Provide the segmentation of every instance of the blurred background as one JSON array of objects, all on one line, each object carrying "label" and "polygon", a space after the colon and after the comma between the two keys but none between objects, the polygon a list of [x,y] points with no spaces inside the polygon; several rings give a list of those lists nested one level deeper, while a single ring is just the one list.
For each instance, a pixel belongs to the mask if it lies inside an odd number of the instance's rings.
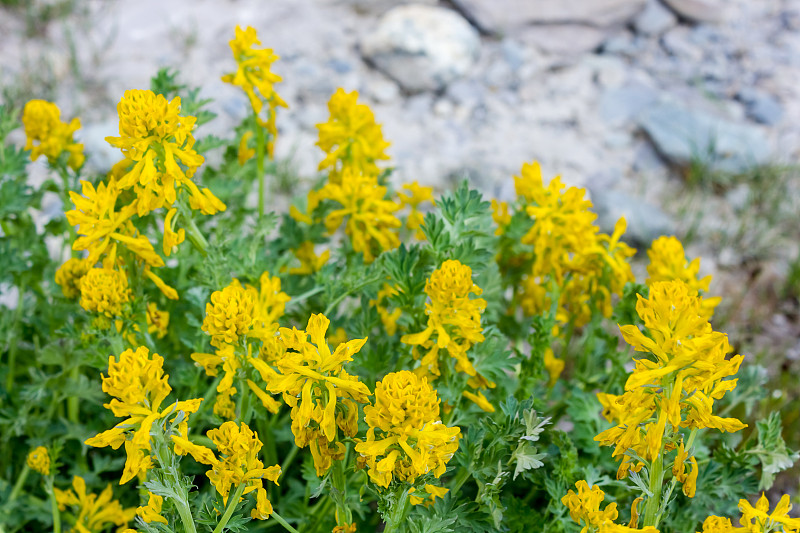
[{"label": "blurred background", "polygon": [[[275,208],[286,209],[285,198],[305,194],[323,154],[315,146],[316,124],[327,120],[327,100],[337,87],[358,91],[383,126],[398,181],[417,181],[443,191],[465,178],[491,198],[508,199],[514,194],[512,177],[524,162],[539,161],[547,178],[559,173],[567,184],[586,187],[598,213],[598,224],[608,233],[619,216],[627,217],[629,239],[639,250],[640,276],[650,241],[662,234],[674,234],[684,241],[689,257],[700,257],[702,274],[714,274],[710,294],[724,297],[714,323],[749,360],[766,366],[763,381],[776,389],[773,408],[781,408],[787,440],[794,450],[800,446],[800,320],[800,172],[800,0],[422,0],[412,3],[393,0],[137,0],[133,2],[74,0],[0,0],[0,85],[4,102],[21,108],[31,97],[53,100],[62,108],[62,118],[80,117],[83,127],[77,134],[86,147],[90,170],[104,173],[119,156],[103,139],[118,132],[115,107],[126,88],[149,88],[149,80],[162,66],[180,70],[180,80],[214,101],[209,108],[219,115],[200,133],[226,135],[250,112],[242,92],[219,79],[235,67],[228,44],[236,25],[255,27],[263,44],[282,57],[272,68],[285,80],[276,88],[290,107],[279,110],[276,155],[285,169],[272,190]],[[64,212],[57,199],[51,209]]]}]

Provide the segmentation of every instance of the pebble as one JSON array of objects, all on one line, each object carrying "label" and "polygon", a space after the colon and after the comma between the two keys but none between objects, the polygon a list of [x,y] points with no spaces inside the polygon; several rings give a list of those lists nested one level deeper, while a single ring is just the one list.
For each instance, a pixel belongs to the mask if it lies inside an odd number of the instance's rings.
[{"label": "pebble", "polygon": [[677,24],[678,20],[674,13],[668,9],[658,0],[648,0],[647,4],[643,10],[636,16],[633,22],[633,27],[637,33],[648,36],[660,35]]},{"label": "pebble", "polygon": [[740,101],[744,103],[748,116],[757,122],[771,126],[779,123],[783,116],[783,108],[776,98],[764,92],[753,89],[744,89],[739,92],[737,96]]}]

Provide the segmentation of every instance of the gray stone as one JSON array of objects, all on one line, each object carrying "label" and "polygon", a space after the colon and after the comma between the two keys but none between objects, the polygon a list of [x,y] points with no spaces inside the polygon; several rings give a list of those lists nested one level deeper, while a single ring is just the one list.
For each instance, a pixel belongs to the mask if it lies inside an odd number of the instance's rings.
[{"label": "gray stone", "polygon": [[702,22],[717,23],[722,22],[725,18],[725,5],[728,0],[663,0],[668,6],[680,16],[686,19],[696,22]]},{"label": "gray stone", "polygon": [[601,96],[599,102],[599,108],[600,116],[607,122],[612,125],[621,125],[635,118],[645,108],[657,100],[657,94],[651,89],[641,84],[634,83],[615,89],[605,91]]},{"label": "gray stone", "polygon": [[677,24],[677,17],[658,0],[649,0],[644,9],[637,15],[633,22],[633,26],[637,33],[649,36],[660,35]]},{"label": "gray stone", "polygon": [[672,56],[685,61],[687,70],[695,69],[697,65],[703,58],[703,49],[692,41],[689,28],[682,26],[677,26],[665,34],[661,40],[661,44],[665,51]]},{"label": "gray stone", "polygon": [[518,32],[524,42],[535,47],[541,51],[553,54],[574,56],[584,54],[598,49],[608,36],[608,32],[602,29],[582,24],[548,24],[529,27]]},{"label": "gray stone", "polygon": [[398,99],[400,95],[400,90],[396,83],[388,79],[382,77],[382,79],[378,79],[372,80],[368,83],[365,86],[364,92],[376,101],[383,103],[392,102]]},{"label": "gray stone", "polygon": [[669,161],[680,166],[687,166],[694,160],[699,160],[708,165],[710,170],[737,173],[768,162],[771,155],[768,140],[762,131],[752,126],[730,122],[722,118],[699,111],[695,111],[669,101],[662,101],[645,109],[640,115],[638,123],[647,133],[660,153]]},{"label": "gray stone", "polygon": [[480,40],[477,32],[459,14],[447,9],[422,5],[407,5],[393,8],[380,19],[374,31],[365,36],[361,43],[361,52],[367,60],[399,83],[402,87],[411,92],[441,89],[451,82],[467,73],[476,62],[480,49]]},{"label": "gray stone", "polygon": [[620,217],[625,217],[628,226],[622,239],[636,246],[644,247],[649,246],[652,241],[662,235],[674,234],[676,225],[672,219],[657,206],[644,202],[642,198],[634,196],[622,191],[589,185],[589,189],[595,212],[598,214],[597,223],[601,230],[609,234],[613,232],[615,224]]},{"label": "gray stone", "polygon": [[771,95],[755,89],[744,89],[738,93],[738,99],[745,105],[748,116],[760,123],[768,125],[774,125],[780,122],[783,115],[783,108],[776,98]]},{"label": "gray stone", "polygon": [[411,3],[433,5],[437,4],[439,0],[413,0],[413,2],[405,0],[335,0],[335,1],[351,5],[355,11],[364,14],[380,15],[401,4],[407,4]]},{"label": "gray stone", "polygon": [[483,102],[487,91],[483,85],[473,80],[466,80],[462,79],[454,82],[447,89],[447,95],[456,104],[469,107],[473,107]]},{"label": "gray stone", "polygon": [[516,72],[522,67],[525,62],[525,51],[521,45],[521,44],[514,40],[510,39],[504,39],[501,43],[501,51],[504,59],[511,69]]},{"label": "gray stone", "polygon": [[570,0],[548,1],[518,0],[453,0],[454,4],[481,27],[491,31],[506,33],[510,30],[531,24],[582,24],[603,27],[625,24],[643,8],[646,0]]}]

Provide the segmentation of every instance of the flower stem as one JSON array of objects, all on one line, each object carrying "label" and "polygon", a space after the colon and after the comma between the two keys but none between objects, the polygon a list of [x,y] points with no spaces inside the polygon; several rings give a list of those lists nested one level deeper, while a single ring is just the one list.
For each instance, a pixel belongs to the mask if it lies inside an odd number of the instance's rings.
[{"label": "flower stem", "polygon": [[21,282],[18,288],[18,297],[17,306],[14,313],[14,320],[10,335],[8,354],[8,361],[6,389],[10,394],[14,386],[16,354],[17,353],[18,339],[22,336],[14,333],[20,321],[23,309],[24,297],[26,290],[25,282]]},{"label": "flower stem", "polygon": [[649,490],[651,494],[647,501],[644,519],[644,526],[650,526],[657,527],[658,523],[657,511],[658,511],[660,504],[663,482],[664,473],[663,468],[663,453],[660,449],[658,455],[651,464],[649,484]]},{"label": "flower stem", "polygon": [[187,223],[185,229],[186,229],[188,238],[193,245],[201,254],[205,258],[208,254],[208,249],[209,245],[207,241],[200,231],[195,222],[191,217],[185,217]]},{"label": "flower stem", "polygon": [[264,129],[259,122],[258,117],[254,112],[254,125],[256,132],[256,166],[257,177],[259,184],[258,211],[259,218],[263,217],[264,213],[265,182],[264,169],[264,147],[265,143],[264,134]]},{"label": "flower stem", "polygon": [[296,529],[289,524],[285,519],[280,516],[277,512],[273,511],[271,516],[279,523],[288,531],[292,533],[300,533]]},{"label": "flower stem", "polygon": [[[69,420],[73,423],[78,423],[79,409],[78,397],[73,395],[67,398],[67,411]],[[75,365],[71,370],[69,378],[74,384],[78,382],[80,376],[79,371],[79,367]]]},{"label": "flower stem", "polygon": [[174,493],[177,497],[170,497],[170,500],[174,503],[180,517],[186,533],[197,533],[192,514],[188,502],[188,491],[181,481],[181,475],[176,466],[173,466],[167,455],[169,448],[164,434],[159,423],[157,431],[154,432],[155,440],[153,448],[160,466],[166,475],[166,478]]},{"label": "flower stem", "polygon": [[402,494],[398,502],[392,511],[389,517],[389,520],[384,530],[384,533],[394,533],[399,530],[401,526],[404,522],[410,507],[410,499],[408,493],[408,489],[405,489]]},{"label": "flower stem", "polygon": [[217,525],[213,531],[213,533],[221,533],[224,529],[231,517],[238,504],[243,492],[247,485],[247,483],[240,483],[233,495],[229,497],[228,503],[225,512]]},{"label": "flower stem", "polygon": [[61,525],[60,514],[54,492],[53,488],[52,479],[46,484],[48,485],[47,489],[51,505],[51,512],[53,520],[53,533],[61,533]]},{"label": "flower stem", "polygon": [[4,504],[4,508],[8,509],[18,496],[22,489],[30,471],[29,467],[26,463],[20,473],[8,499]]}]

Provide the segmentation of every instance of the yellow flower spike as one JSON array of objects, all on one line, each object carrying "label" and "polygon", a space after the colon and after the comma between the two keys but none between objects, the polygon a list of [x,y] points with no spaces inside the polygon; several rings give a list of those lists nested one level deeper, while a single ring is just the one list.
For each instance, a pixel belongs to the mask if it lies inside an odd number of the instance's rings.
[{"label": "yellow flower spike", "polygon": [[[584,526],[583,531],[593,531],[607,533],[658,533],[657,529],[649,526],[639,529],[635,527],[636,520],[632,519],[628,526],[617,524],[618,513],[616,503],[610,503],[603,510],[599,509],[605,498],[604,492],[597,486],[590,487],[585,480],[580,480],[576,483],[577,493],[570,489],[560,502],[569,509],[570,517],[577,523]],[[636,514],[636,505],[642,499],[638,498],[634,503],[632,514]]]},{"label": "yellow flower spike", "polygon": [[316,125],[319,132],[317,145],[326,153],[326,157],[319,164],[318,170],[330,169],[329,182],[336,185],[343,184],[350,178],[343,173],[343,169],[350,169],[351,175],[378,175],[380,170],[376,162],[390,159],[385,151],[390,144],[384,140],[380,124],[375,123],[375,118],[369,106],[357,103],[358,91],[347,93],[340,87],[331,97],[327,105],[330,113],[328,122]]},{"label": "yellow flower spike", "polygon": [[149,495],[148,504],[145,506],[139,506],[136,510],[136,514],[148,523],[157,522],[167,524],[167,520],[160,514],[163,503],[163,497],[152,493],[148,493]]},{"label": "yellow flower spike", "polygon": [[71,489],[63,490],[54,487],[54,494],[59,510],[65,512],[68,506],[74,508],[71,514],[74,518],[73,531],[86,532],[103,531],[113,525],[119,526],[121,529],[136,516],[137,508],[123,508],[118,501],[113,499],[113,492],[109,483],[99,496],[93,493],[87,493],[85,480],[78,476],[74,476]]},{"label": "yellow flower spike", "polygon": [[446,427],[439,419],[440,406],[436,391],[430,387],[426,380],[409,371],[401,371],[388,374],[375,386],[375,404],[364,408],[365,420],[369,427],[366,441],[359,440],[355,448],[367,468],[370,479],[379,487],[387,487],[393,479],[412,483],[421,475],[431,473],[438,478],[444,473],[447,463],[458,448],[460,429],[456,427]]},{"label": "yellow flower spike", "polygon": [[86,259],[71,258],[59,267],[55,274],[55,281],[62,288],[62,292],[66,298],[73,299],[80,296],[80,282],[83,277],[91,267]]},{"label": "yellow flower spike", "polygon": [[364,262],[371,263],[380,252],[397,248],[400,243],[396,230],[403,225],[394,213],[401,208],[395,202],[385,199],[387,192],[386,187],[379,185],[376,175],[362,174],[346,166],[341,183],[328,183],[319,192],[321,198],[332,200],[342,207],[333,210],[327,215],[324,221],[327,231],[332,233],[343,224],[345,225],[345,234],[349,237],[354,250],[364,254]]},{"label": "yellow flower spike", "polygon": [[471,346],[484,340],[480,323],[480,317],[486,306],[486,301],[480,298],[469,299],[470,294],[480,295],[482,291],[472,280],[472,269],[456,260],[447,260],[439,268],[434,271],[426,282],[425,293],[430,297],[430,303],[426,303],[425,310],[428,317],[427,327],[422,332],[404,335],[401,339],[403,343],[418,346],[429,350],[428,355],[422,358],[420,372],[434,377],[439,375],[439,365],[438,350],[445,347],[450,356],[456,359],[456,370],[465,372],[473,378],[477,374],[465,354]]},{"label": "yellow flower spike", "polygon": [[237,280],[236,280],[220,291],[215,291],[210,298],[210,303],[206,303],[206,315],[202,327],[203,331],[212,336],[211,344],[219,349],[225,344],[233,344],[238,343],[240,337],[246,335],[252,330],[256,315],[256,297],[253,291],[247,291]]},{"label": "yellow flower spike", "polygon": [[123,307],[130,301],[131,291],[128,287],[128,281],[125,272],[109,268],[92,268],[81,278],[80,287],[80,304],[85,310],[102,314],[110,318],[122,315]]},{"label": "yellow flower spike", "polygon": [[[271,71],[272,64],[280,58],[270,48],[258,49],[254,47],[260,45],[255,28],[248,26],[244,31],[238,25],[235,29],[235,38],[229,42],[233,56],[237,63],[237,71],[222,76],[222,81],[240,87],[247,95],[254,112],[262,126],[266,127],[274,139],[277,135],[276,122],[276,107],[289,107],[275,90],[274,84],[282,81],[281,77]],[[266,120],[260,117],[265,103],[270,110]],[[268,153],[272,156],[271,142],[268,146]]]},{"label": "yellow flower spike", "polygon": [[56,104],[42,100],[31,100],[24,106],[22,119],[27,139],[24,149],[31,150],[31,160],[35,161],[40,156],[45,154],[50,164],[54,164],[63,152],[67,152],[69,156],[67,163],[73,170],[77,170],[84,164],[83,144],[75,143],[72,136],[81,126],[80,119],[74,118],[68,124],[60,121],[60,110]]},{"label": "yellow flower spike", "polygon": [[46,476],[50,474],[50,457],[47,448],[40,446],[30,452],[27,457],[26,463],[31,469],[40,473],[41,474]]}]

